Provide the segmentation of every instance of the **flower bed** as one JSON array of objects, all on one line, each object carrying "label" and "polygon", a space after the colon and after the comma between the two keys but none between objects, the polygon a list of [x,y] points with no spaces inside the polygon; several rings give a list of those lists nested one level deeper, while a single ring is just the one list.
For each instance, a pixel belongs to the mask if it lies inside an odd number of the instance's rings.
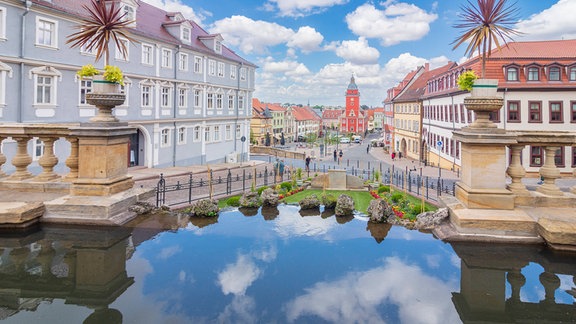
[{"label": "flower bed", "polygon": [[380,194],[375,190],[370,191],[371,196],[375,199],[382,199],[386,201],[391,207],[396,217],[413,222],[415,221],[417,215],[423,212],[433,210],[428,206],[424,205],[424,210],[422,210],[422,205],[417,203],[414,198],[403,193],[398,191],[390,193],[384,192]]}]

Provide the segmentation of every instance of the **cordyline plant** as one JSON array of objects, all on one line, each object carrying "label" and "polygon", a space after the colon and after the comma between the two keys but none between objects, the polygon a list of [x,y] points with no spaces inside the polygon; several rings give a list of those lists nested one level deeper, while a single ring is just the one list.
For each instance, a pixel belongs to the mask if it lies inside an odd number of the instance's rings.
[{"label": "cordyline plant", "polygon": [[104,55],[104,65],[107,66],[109,62],[109,46],[110,40],[113,40],[122,55],[126,55],[127,51],[126,43],[121,41],[120,38],[124,38],[130,42],[136,42],[126,34],[125,29],[134,21],[124,20],[126,13],[122,13],[120,6],[117,8],[114,2],[103,0],[91,0],[91,6],[83,5],[83,8],[89,13],[89,17],[84,19],[80,25],[74,27],[80,30],[68,36],[67,44],[71,44],[71,48],[78,47],[84,47],[90,51],[97,49],[95,61],[98,61]]},{"label": "cordyline plant", "polygon": [[481,59],[482,65],[481,77],[485,78],[486,60],[491,54],[493,43],[500,51],[503,44],[507,47],[507,40],[513,41],[512,35],[520,35],[522,33],[512,28],[518,19],[518,8],[515,7],[516,2],[509,4],[509,0],[477,0],[477,7],[469,0],[468,5],[460,7],[463,12],[460,18],[460,22],[453,27],[463,29],[463,33],[453,42],[455,49],[465,42],[469,42],[465,54],[470,57],[477,52]]}]

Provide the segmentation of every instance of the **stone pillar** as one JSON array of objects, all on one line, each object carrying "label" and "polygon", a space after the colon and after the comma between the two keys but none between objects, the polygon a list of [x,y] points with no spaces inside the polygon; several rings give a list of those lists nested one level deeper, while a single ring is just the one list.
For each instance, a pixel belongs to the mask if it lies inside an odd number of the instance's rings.
[{"label": "stone pillar", "polygon": [[58,159],[54,153],[54,142],[58,139],[51,137],[40,137],[39,139],[44,142],[44,151],[38,162],[43,169],[43,170],[39,175],[35,177],[35,180],[40,181],[49,181],[61,178],[54,172],[54,168],[58,163]]},{"label": "stone pillar", "polygon": [[515,269],[507,273],[507,280],[511,286],[511,295],[510,300],[512,303],[521,304],[520,294],[521,288],[526,284],[526,279],[519,269]]},{"label": "stone pillar", "polygon": [[509,148],[511,151],[511,159],[510,164],[507,170],[507,174],[511,177],[512,183],[507,186],[507,189],[511,191],[515,194],[520,196],[529,196],[529,192],[521,181],[524,176],[525,176],[526,172],[521,164],[520,159],[522,150],[524,147],[524,145],[510,145]]},{"label": "stone pillar", "polygon": [[28,137],[12,137],[17,143],[17,151],[16,155],[12,158],[12,163],[17,170],[7,179],[12,180],[19,181],[31,178],[34,176],[27,170],[32,161],[32,157],[28,154],[27,149],[27,145],[30,138]]},{"label": "stone pillar", "polygon": [[556,186],[555,181],[556,179],[560,178],[560,172],[555,164],[555,155],[556,151],[561,147],[558,146],[544,146],[545,155],[544,164],[540,169],[540,174],[544,180],[543,184],[537,188],[537,191],[545,195],[552,196],[562,196],[565,194]]},{"label": "stone pillar", "polygon": [[514,195],[506,187],[506,153],[505,146],[515,144],[515,139],[513,135],[470,132],[464,130],[460,131],[455,131],[453,138],[461,142],[461,152],[462,170],[461,181],[457,183],[455,197],[469,209],[503,209],[510,210],[514,208]]},{"label": "stone pillar", "polygon": [[540,302],[546,304],[555,304],[555,292],[560,286],[560,280],[557,275],[546,271],[539,275],[540,282],[543,286],[545,290],[545,299]]},{"label": "stone pillar", "polygon": [[[8,176],[2,171],[2,167],[6,161],[7,160],[5,155],[0,150],[0,178]],[[0,136],[0,148],[4,139],[6,139],[6,137],[2,136]]]},{"label": "stone pillar", "polygon": [[72,136],[78,137],[78,178],[74,180],[71,189],[71,194],[78,196],[108,196],[132,188],[134,183],[131,177],[127,175],[129,147],[129,136],[135,132],[135,129],[124,124],[120,124],[115,127],[109,127],[94,125],[86,125],[78,128],[72,129]]},{"label": "stone pillar", "polygon": [[78,139],[73,137],[67,138],[71,145],[71,149],[70,154],[65,163],[69,169],[69,173],[64,179],[64,181],[71,182],[78,178],[78,149],[79,145],[78,143]]}]

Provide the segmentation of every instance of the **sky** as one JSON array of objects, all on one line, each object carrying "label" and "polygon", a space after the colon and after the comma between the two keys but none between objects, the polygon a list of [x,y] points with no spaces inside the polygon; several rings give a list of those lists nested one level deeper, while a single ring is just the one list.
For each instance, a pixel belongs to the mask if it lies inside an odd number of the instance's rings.
[{"label": "sky", "polygon": [[[263,102],[338,106],[345,106],[345,91],[353,74],[361,95],[359,104],[371,107],[382,107],[388,89],[398,84],[408,72],[429,61],[431,68],[439,67],[450,61],[464,62],[465,44],[453,50],[453,42],[462,32],[453,27],[458,21],[462,6],[467,4],[467,0],[387,0],[383,1],[329,0],[143,0],[167,11],[177,11],[197,23],[209,33],[222,35],[226,46],[257,66],[254,97]],[[518,23],[514,26],[523,35],[514,37],[514,41],[576,39],[576,21],[572,18],[576,10],[576,0],[508,0],[511,4],[515,2],[518,9]]]}]

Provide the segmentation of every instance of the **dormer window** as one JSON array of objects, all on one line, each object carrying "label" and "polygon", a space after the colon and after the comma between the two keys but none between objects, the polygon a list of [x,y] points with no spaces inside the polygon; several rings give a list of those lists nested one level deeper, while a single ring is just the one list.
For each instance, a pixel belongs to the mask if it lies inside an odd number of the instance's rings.
[{"label": "dormer window", "polygon": [[527,77],[527,81],[539,81],[540,79],[539,72],[540,74],[540,67],[538,66],[536,66],[532,65],[534,66],[529,66],[527,69],[527,74],[526,72]]},{"label": "dormer window", "polygon": [[548,80],[551,81],[560,81],[561,77],[560,67],[556,66],[553,66],[548,68]]},{"label": "dormer window", "polygon": [[514,66],[511,66],[506,68],[506,80],[509,81],[519,81],[519,71],[518,67]]},{"label": "dormer window", "polygon": [[188,27],[182,26],[181,35],[181,37],[182,41],[187,42],[189,43],[191,40],[191,29]]},{"label": "dormer window", "polygon": [[214,49],[216,53],[221,54],[222,52],[222,45],[221,41],[217,40],[215,41],[215,45]]},{"label": "dormer window", "polygon": [[569,81],[576,81],[576,66],[572,66],[568,68],[568,73],[567,73],[569,77]]}]

